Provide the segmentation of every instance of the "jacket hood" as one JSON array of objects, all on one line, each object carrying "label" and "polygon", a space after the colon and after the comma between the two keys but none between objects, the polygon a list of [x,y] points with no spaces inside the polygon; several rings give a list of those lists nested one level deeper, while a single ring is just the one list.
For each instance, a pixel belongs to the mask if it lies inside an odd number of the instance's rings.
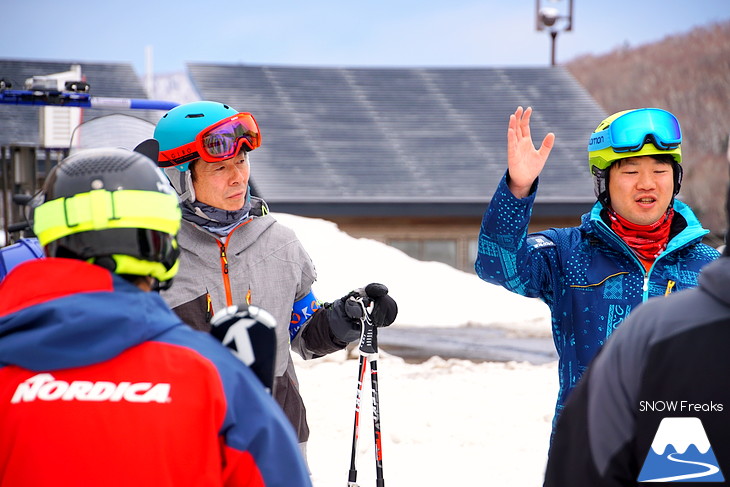
[{"label": "jacket hood", "polygon": [[100,267],[77,260],[54,258],[45,258],[26,262],[16,267],[0,285],[0,365],[15,365],[34,371],[46,371],[89,365],[105,361],[140,343],[150,339],[181,323],[156,293],[144,291]]}]

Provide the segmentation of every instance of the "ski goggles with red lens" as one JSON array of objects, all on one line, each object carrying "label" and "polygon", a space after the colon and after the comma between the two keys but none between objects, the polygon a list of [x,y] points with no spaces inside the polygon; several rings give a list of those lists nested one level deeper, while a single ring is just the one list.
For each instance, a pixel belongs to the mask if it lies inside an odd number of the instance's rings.
[{"label": "ski goggles with red lens", "polygon": [[249,113],[243,112],[226,118],[210,126],[199,132],[194,141],[179,147],[159,152],[158,166],[163,167],[172,167],[187,163],[199,158],[211,163],[224,161],[238,154],[242,148],[249,151],[258,148],[261,143],[261,137],[258,126],[253,116]]},{"label": "ski goggles with red lens", "polygon": [[591,152],[611,147],[615,153],[640,151],[646,143],[651,142],[660,150],[668,150],[675,149],[682,143],[682,136],[679,123],[674,115],[664,110],[653,108],[645,108],[632,111],[622,115],[613,120],[607,129],[592,134],[588,146],[588,151]]}]

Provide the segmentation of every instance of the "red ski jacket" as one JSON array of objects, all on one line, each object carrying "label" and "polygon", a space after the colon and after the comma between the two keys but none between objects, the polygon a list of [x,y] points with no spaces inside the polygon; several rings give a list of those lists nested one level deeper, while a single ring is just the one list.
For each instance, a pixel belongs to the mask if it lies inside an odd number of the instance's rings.
[{"label": "red ski jacket", "polygon": [[292,429],[283,413],[250,370],[210,336],[182,323],[157,294],[143,291],[98,266],[67,259],[39,259],[18,265],[0,285],[0,486],[94,485],[117,486],[307,486],[312,485]]}]

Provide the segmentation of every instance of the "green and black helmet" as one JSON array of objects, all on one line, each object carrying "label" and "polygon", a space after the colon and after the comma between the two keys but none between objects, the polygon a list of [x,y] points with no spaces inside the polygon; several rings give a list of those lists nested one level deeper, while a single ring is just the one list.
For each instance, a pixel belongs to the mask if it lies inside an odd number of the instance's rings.
[{"label": "green and black helmet", "polygon": [[163,283],[171,280],[177,271],[179,251],[176,239],[180,226],[181,213],[175,192],[153,161],[140,153],[118,148],[85,149],[66,158],[50,172],[43,190],[44,203],[35,208],[33,229],[48,256],[80,259],[98,265],[118,274],[133,276],[150,276]]}]

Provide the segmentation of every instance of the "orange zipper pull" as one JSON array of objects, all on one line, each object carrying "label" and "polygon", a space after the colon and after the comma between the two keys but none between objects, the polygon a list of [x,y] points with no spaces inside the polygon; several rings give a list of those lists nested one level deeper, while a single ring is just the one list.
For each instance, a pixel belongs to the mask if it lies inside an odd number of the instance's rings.
[{"label": "orange zipper pull", "polygon": [[224,274],[228,274],[228,265],[226,253],[226,249],[224,244],[219,242],[220,252],[220,258],[223,265],[223,272]]}]

